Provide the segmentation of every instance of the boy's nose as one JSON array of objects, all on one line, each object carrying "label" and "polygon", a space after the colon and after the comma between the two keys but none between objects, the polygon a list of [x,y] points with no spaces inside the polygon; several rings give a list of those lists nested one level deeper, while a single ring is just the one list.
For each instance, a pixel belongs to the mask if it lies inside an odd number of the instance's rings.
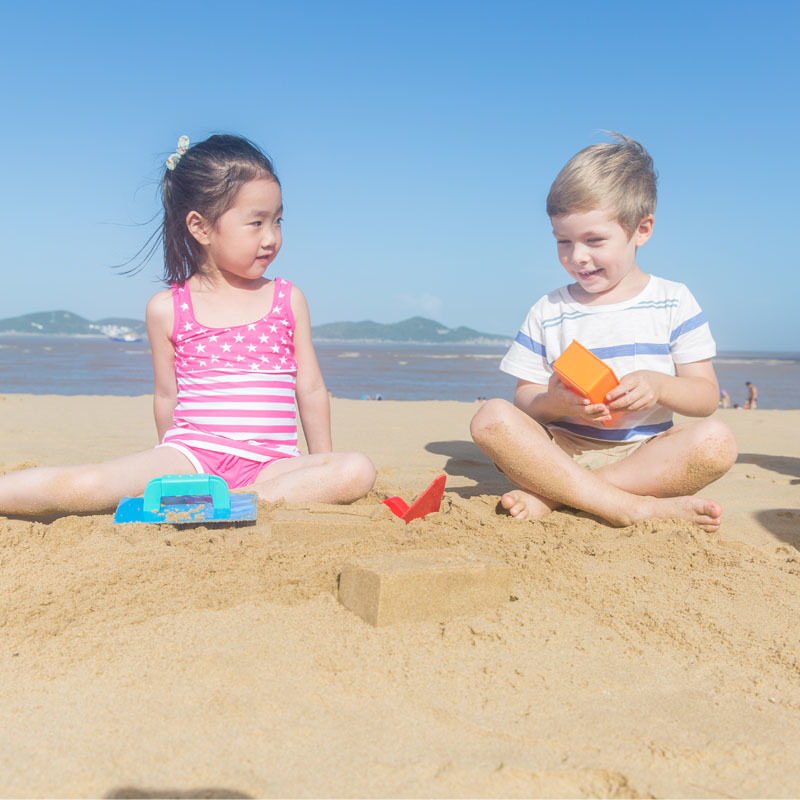
[{"label": "boy's nose", "polygon": [[583,265],[589,262],[589,253],[587,248],[579,244],[574,244],[572,252],[572,259],[575,264]]}]

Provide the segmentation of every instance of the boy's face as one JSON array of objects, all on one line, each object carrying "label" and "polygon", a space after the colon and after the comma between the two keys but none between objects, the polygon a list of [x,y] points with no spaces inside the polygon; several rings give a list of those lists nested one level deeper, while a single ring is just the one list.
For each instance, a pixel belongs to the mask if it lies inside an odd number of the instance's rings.
[{"label": "boy's face", "polygon": [[613,218],[609,210],[593,210],[585,212],[576,212],[552,218],[553,232],[557,242],[559,261],[577,283],[573,296],[580,302],[610,303],[623,301],[636,295],[646,284],[646,277],[636,263],[636,249],[647,241],[652,233],[654,218],[650,214],[642,220],[631,237]]}]

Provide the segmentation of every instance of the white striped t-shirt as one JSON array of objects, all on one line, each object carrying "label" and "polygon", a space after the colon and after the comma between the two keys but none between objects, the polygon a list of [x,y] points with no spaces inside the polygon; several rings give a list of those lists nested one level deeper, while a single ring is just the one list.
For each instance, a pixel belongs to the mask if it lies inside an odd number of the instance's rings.
[{"label": "white striped t-shirt", "polygon": [[[652,276],[647,285],[636,297],[617,304],[592,306],[582,305],[574,300],[565,286],[543,297],[532,307],[515,339],[500,365],[500,369],[518,378],[546,386],[553,372],[552,364],[574,339],[611,366],[618,378],[637,370],[649,370],[675,375],[675,364],[691,363],[711,358],[716,354],[716,347],[704,314],[688,288],[680,283]],[[649,410],[620,414],[611,427],[577,418],[563,418],[547,424],[590,438],[611,441],[636,441],[664,431],[672,426],[672,411],[657,404]]]}]

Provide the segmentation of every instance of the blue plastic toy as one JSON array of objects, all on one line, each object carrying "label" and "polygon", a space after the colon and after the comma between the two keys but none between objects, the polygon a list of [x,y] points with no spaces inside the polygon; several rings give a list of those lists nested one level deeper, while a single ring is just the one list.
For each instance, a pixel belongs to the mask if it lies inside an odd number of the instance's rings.
[{"label": "blue plastic toy", "polygon": [[167,475],[151,480],[147,485],[143,497],[123,497],[113,518],[114,523],[142,522],[161,524],[176,524],[219,523],[241,521],[255,521],[257,517],[257,495],[248,493],[236,493],[231,495],[223,478],[205,474],[190,475]]}]

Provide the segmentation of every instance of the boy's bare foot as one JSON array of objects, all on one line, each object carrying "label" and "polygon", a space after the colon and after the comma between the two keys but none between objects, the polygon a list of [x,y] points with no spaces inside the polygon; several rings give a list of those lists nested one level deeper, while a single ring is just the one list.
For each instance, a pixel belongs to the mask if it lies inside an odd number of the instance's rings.
[{"label": "boy's bare foot", "polygon": [[540,518],[546,515],[556,508],[558,504],[549,504],[541,498],[524,490],[516,489],[503,495],[500,502],[504,508],[508,510],[511,516],[521,520]]},{"label": "boy's bare foot", "polygon": [[643,497],[634,521],[645,519],[683,519],[696,524],[707,532],[715,532],[720,528],[722,509],[720,505],[714,501],[692,496],[681,496],[670,498]]},{"label": "boy's bare foot", "polygon": [[[609,520],[613,524],[624,526],[645,519],[682,519],[696,524],[707,532],[714,532],[721,526],[721,505],[713,501],[691,496],[670,498],[641,497],[641,501],[629,519]],[[540,497],[520,489],[516,489],[501,496],[501,504],[514,518],[522,520],[541,518],[558,506],[550,505]]]}]

